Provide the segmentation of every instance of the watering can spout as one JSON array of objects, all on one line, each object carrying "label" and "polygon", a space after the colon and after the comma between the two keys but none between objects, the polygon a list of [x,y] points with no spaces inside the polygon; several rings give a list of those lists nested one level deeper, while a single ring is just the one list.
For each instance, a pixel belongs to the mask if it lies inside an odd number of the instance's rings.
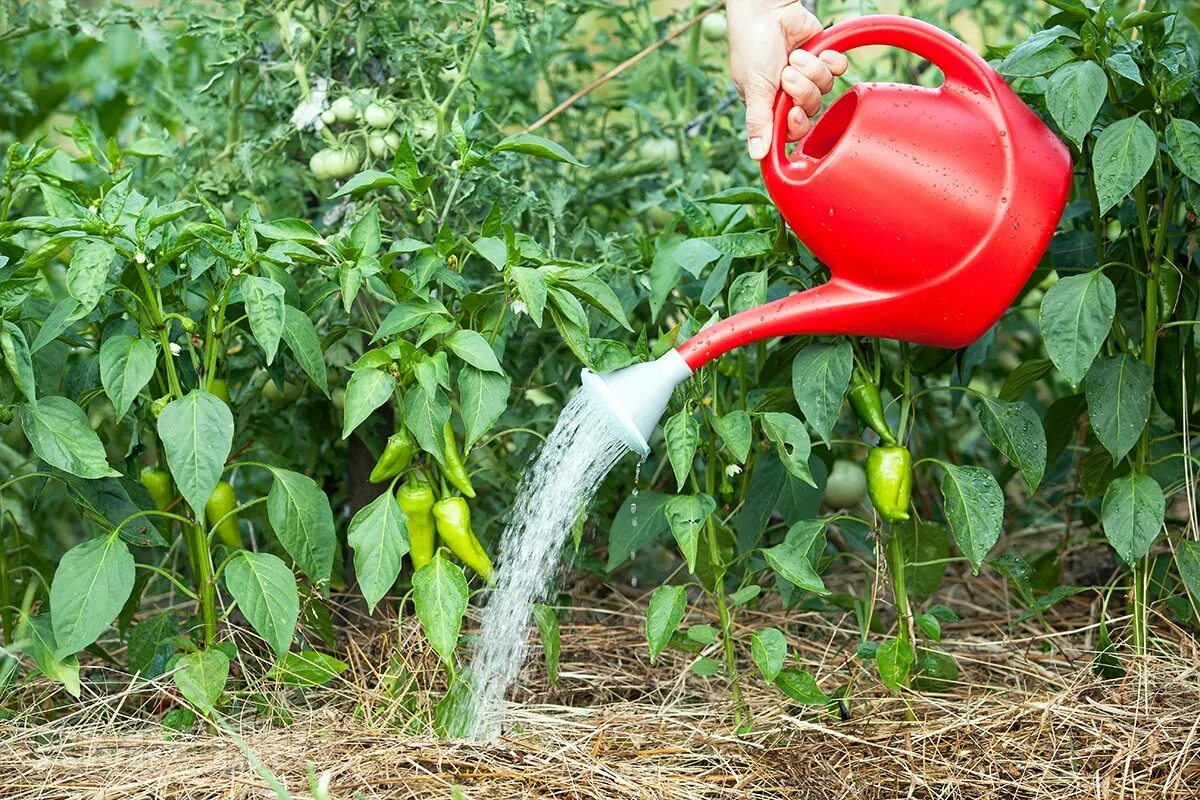
[{"label": "watering can spout", "polygon": [[584,369],[582,377],[583,390],[591,394],[593,400],[607,412],[607,421],[611,429],[619,434],[629,448],[641,456],[649,454],[649,439],[664,413],[672,393],[678,384],[692,376],[693,371],[675,348],[655,360],[633,365],[616,371],[599,373]]}]

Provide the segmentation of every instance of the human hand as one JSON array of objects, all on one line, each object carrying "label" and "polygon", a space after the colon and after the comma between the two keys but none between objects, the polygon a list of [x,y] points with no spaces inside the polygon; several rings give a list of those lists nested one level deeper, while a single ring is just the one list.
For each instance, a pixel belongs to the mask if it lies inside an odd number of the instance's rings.
[{"label": "human hand", "polygon": [[762,159],[770,149],[773,132],[773,104],[780,87],[793,99],[795,106],[788,115],[788,141],[794,141],[802,137],[811,126],[810,118],[820,112],[823,95],[830,91],[835,77],[844,74],[848,66],[845,56],[837,51],[827,50],[815,55],[797,48],[822,30],[821,22],[797,0],[729,0],[727,7],[728,30],[731,76],[746,107],[746,124],[749,155],[756,160]]}]

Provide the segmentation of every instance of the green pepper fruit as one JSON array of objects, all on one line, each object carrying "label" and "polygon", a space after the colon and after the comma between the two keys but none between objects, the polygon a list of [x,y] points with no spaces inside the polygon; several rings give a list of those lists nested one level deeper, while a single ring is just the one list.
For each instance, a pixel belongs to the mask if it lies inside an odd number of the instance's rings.
[{"label": "green pepper fruit", "polygon": [[215,526],[217,536],[224,545],[232,549],[245,549],[239,527],[238,514],[231,512],[237,507],[238,503],[234,489],[228,482],[221,481],[216,486],[205,507],[205,519],[210,528]]},{"label": "green pepper fruit", "polygon": [[897,445],[876,447],[869,454],[867,464],[867,488],[872,503],[881,517],[890,524],[909,520],[908,506],[910,501],[912,482],[912,456],[905,447]]},{"label": "green pepper fruit", "polygon": [[477,540],[471,528],[470,513],[467,501],[460,497],[449,497],[441,500],[433,506],[433,515],[435,519],[439,536],[459,559],[472,568],[486,580],[490,581],[493,571],[493,567],[487,555]]},{"label": "green pepper fruit", "polygon": [[139,476],[139,481],[145,488],[158,509],[164,512],[175,502],[176,495],[173,489],[171,475],[166,471],[150,466],[142,467]]},{"label": "green pepper fruit", "polygon": [[410,547],[410,556],[414,569],[420,569],[432,560],[436,547],[436,523],[432,512],[435,502],[435,497],[431,486],[423,481],[410,478],[396,491],[396,499],[406,516]]},{"label": "green pepper fruit", "polygon": [[850,405],[862,424],[874,430],[885,444],[892,445],[896,444],[895,436],[888,423],[884,413],[881,395],[878,389],[874,384],[864,380],[856,375],[854,383],[849,392]]},{"label": "green pepper fruit", "polygon": [[369,481],[373,483],[380,483],[391,479],[399,475],[410,465],[415,449],[415,441],[407,429],[401,428],[388,439],[383,451],[369,476]]},{"label": "green pepper fruit", "polygon": [[220,399],[228,405],[230,404],[230,396],[227,383],[224,379],[213,379],[210,384],[209,388],[209,392]]},{"label": "green pepper fruit", "polygon": [[469,498],[474,498],[476,494],[470,478],[457,447],[452,424],[447,420],[443,429],[445,462],[443,466],[443,473],[448,481],[456,488]]}]

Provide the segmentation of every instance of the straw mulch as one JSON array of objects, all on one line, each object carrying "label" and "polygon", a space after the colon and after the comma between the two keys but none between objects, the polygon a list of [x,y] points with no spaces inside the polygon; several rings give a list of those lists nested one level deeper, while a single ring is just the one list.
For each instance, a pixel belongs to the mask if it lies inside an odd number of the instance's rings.
[{"label": "straw mulch", "polygon": [[[358,618],[355,634],[340,649],[350,668],[328,689],[290,692],[263,682],[255,698],[243,691],[221,728],[206,726],[168,738],[157,721],[177,700],[168,680],[144,683],[97,668],[85,670],[85,696],[78,703],[46,683],[26,682],[18,701],[24,709],[0,723],[0,797],[12,800],[63,798],[254,798],[279,796],[270,781],[278,781],[292,798],[313,798],[308,773],[328,773],[330,798],[560,798],[567,800],[746,798],[1063,798],[1200,798],[1200,656],[1193,640],[1164,619],[1155,619],[1156,653],[1123,678],[1101,679],[1093,668],[1100,604],[1089,593],[1067,600],[1048,615],[1053,633],[1032,622],[1010,628],[1004,586],[976,580],[949,588],[949,602],[971,620],[947,626],[944,645],[963,669],[959,682],[944,693],[891,697],[853,653],[857,635],[852,621],[809,612],[747,612],[740,622],[747,630],[771,624],[787,631],[797,665],[808,669],[828,692],[854,679],[849,716],[794,706],[755,675],[746,682],[756,724],[745,737],[732,735],[728,687],[722,679],[697,677],[688,667],[697,656],[670,651],[653,666],[648,663],[639,600],[612,594],[572,613],[562,628],[562,669],[557,686],[550,686],[536,644],[513,702],[510,734],[494,744],[437,742],[424,723],[437,696],[425,690],[439,673],[411,619],[385,628]],[[241,663],[240,675],[252,675],[261,665]],[[250,652],[256,644],[244,634],[239,648]],[[703,621],[694,609],[688,622]]]}]

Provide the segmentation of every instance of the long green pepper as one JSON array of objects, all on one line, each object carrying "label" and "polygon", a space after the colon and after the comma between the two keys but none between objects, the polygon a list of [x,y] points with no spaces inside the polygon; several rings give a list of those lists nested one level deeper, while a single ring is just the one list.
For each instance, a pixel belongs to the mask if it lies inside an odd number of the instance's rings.
[{"label": "long green pepper", "polygon": [[437,502],[433,508],[433,515],[436,521],[437,529],[440,538],[458,558],[473,569],[486,580],[490,580],[493,572],[493,565],[472,531],[469,506],[462,497],[447,497]]},{"label": "long green pepper", "polygon": [[407,429],[401,428],[388,439],[384,449],[368,478],[371,483],[380,483],[391,479],[401,474],[410,464],[415,451],[415,441]]},{"label": "long green pepper", "polygon": [[456,488],[469,498],[474,498],[476,494],[469,475],[458,449],[452,425],[448,420],[444,425],[443,432],[444,463],[442,471],[447,480]]},{"label": "long green pepper", "polygon": [[887,522],[894,523],[908,520],[912,483],[912,456],[905,447],[898,445],[875,447],[869,454],[867,464],[867,479],[868,493],[877,513]]},{"label": "long green pepper", "polygon": [[396,499],[406,516],[410,547],[410,556],[414,569],[420,569],[432,560],[436,547],[436,523],[432,511],[435,504],[435,496],[432,488],[428,483],[411,477],[396,491]]},{"label": "long green pepper", "polygon": [[849,400],[851,407],[862,424],[874,430],[885,444],[892,445],[896,444],[896,438],[885,416],[881,396],[877,387],[872,383],[863,379],[856,374],[853,385],[849,392]]}]

